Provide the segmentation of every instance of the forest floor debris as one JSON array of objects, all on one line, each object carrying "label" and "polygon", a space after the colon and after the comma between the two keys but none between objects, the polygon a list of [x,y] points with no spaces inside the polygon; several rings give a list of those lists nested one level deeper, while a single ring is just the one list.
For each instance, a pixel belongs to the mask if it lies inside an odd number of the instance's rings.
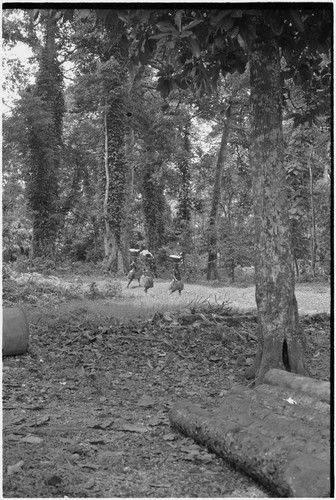
[{"label": "forest floor debris", "polygon": [[[48,288],[35,290],[36,301],[23,303],[30,321],[30,346],[28,354],[3,358],[3,497],[84,497],[97,498],[120,497],[263,497],[272,495],[243,473],[170,427],[167,414],[171,405],[182,398],[207,408],[219,406],[227,391],[235,384],[248,385],[243,373],[253,361],[256,350],[256,317],[248,306],[241,312],[232,307],[225,288],[226,299],[221,301],[200,293],[182,300],[164,293],[169,285],[158,287],[155,306],[139,287],[125,291],[126,281],[121,281],[119,298],[104,297],[102,287],[96,279],[95,297],[72,298],[54,294],[48,303]],[[330,318],[326,313],[327,301],[321,302],[320,297],[327,297],[327,292],[315,292],[313,283],[305,293],[318,306],[314,316],[300,316],[307,336],[307,362],[313,377],[330,380]],[[123,313],[134,309],[128,321]],[[116,315],[118,300],[123,314]],[[155,286],[149,293],[154,297]]]}]

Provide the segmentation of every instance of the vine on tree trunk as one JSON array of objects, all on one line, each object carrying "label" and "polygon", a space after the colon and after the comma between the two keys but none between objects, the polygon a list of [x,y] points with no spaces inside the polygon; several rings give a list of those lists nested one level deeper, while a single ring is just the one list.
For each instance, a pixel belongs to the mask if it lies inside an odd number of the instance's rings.
[{"label": "vine on tree trunk", "polygon": [[287,344],[288,364],[290,371],[301,374],[308,374],[304,364],[304,336],[300,327],[296,300],[294,290],[295,286],[293,258],[291,243],[291,236],[287,203],[286,180],[283,156],[282,113],[282,93],[279,52],[277,45],[271,40],[267,43],[255,44],[250,54],[251,74],[252,132],[251,164],[252,168],[256,243],[255,273],[256,277],[256,296],[259,331],[259,349],[255,364],[256,383],[261,382],[267,371],[272,368],[285,368],[283,356],[284,340]]}]

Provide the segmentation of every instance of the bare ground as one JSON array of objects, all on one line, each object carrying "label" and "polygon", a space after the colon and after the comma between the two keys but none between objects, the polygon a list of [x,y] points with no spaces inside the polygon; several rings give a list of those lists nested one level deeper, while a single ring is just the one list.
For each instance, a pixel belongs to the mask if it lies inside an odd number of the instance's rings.
[{"label": "bare ground", "polygon": [[[237,469],[171,428],[167,416],[170,406],[182,398],[205,407],[221,405],[225,392],[234,384],[248,384],[243,374],[254,358],[256,347],[253,338],[257,324],[248,320],[230,328],[199,322],[186,323],[177,311],[192,307],[236,307],[245,310],[255,309],[254,287],[241,288],[233,287],[218,288],[187,284],[181,296],[168,293],[168,283],[157,281],[147,294],[134,283],[126,290],[126,281],[122,281],[120,298],[106,299],[98,293],[111,282],[98,277],[83,279],[82,297],[42,304],[42,300],[34,304],[26,304],[31,335],[29,352],[25,355],[4,358],[3,368],[3,497],[88,497],[92,498],[139,497],[272,497],[271,493]],[[330,308],[330,294],[328,285],[316,284],[297,285],[297,297],[308,341],[307,362],[314,377],[329,380],[330,366],[330,335],[328,318],[325,314],[310,319],[302,315],[328,312]],[[95,281],[95,294],[87,295]],[[162,313],[174,310],[175,314]]]},{"label": "bare ground", "polygon": [[[143,288],[138,286],[137,282],[133,281],[128,289],[126,280],[117,280],[121,283],[122,291],[122,296],[116,299],[90,300],[85,300],[85,292],[80,299],[69,301],[62,307],[66,310],[77,306],[82,307],[84,300],[85,305],[90,311],[124,320],[130,319],[149,318],[157,311],[168,311],[188,307],[192,304],[200,304],[205,301],[215,304],[226,302],[233,308],[242,311],[251,311],[256,310],[255,295],[255,286],[246,287],[232,286],[211,286],[189,283],[185,283],[185,287],[180,297],[176,291],[172,294],[168,291],[169,285],[168,281],[155,280],[154,286],[145,294]],[[312,315],[322,313],[330,313],[330,287],[328,283],[297,283],[296,288],[296,295],[300,315]],[[82,277],[83,291],[88,291],[92,282],[96,283],[98,289],[102,289],[115,281],[97,277]],[[65,277],[65,282],[69,282],[69,277]]]}]

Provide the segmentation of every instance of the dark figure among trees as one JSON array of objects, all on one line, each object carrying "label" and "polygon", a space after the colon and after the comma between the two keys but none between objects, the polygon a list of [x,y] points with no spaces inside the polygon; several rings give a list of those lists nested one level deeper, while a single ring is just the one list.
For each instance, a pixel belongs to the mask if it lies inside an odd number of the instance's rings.
[{"label": "dark figure among trees", "polygon": [[172,293],[176,291],[178,291],[180,296],[181,294],[182,289],[183,291],[184,286],[180,272],[178,263],[176,262],[174,266],[173,276],[173,280],[170,285],[169,289]]}]

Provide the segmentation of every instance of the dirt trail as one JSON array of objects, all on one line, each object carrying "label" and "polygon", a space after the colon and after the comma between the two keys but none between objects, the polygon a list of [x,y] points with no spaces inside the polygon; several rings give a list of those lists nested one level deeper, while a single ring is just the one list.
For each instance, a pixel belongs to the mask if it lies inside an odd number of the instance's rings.
[{"label": "dirt trail", "polygon": [[[228,286],[214,287],[187,283],[180,297],[177,292],[171,294],[168,290],[169,282],[158,280],[154,281],[154,287],[145,294],[143,288],[138,286],[137,282],[133,282],[127,290],[126,286],[127,280],[120,280],[123,298],[100,301],[100,305],[95,301],[97,307],[103,308],[105,304],[114,317],[149,317],[157,310],[172,310],[187,307],[192,303],[206,300],[219,303],[228,302],[231,307],[246,311],[256,309],[255,298],[255,286],[246,287]],[[330,312],[330,288],[328,283],[297,283],[296,288],[296,295],[300,314],[313,314]],[[82,279],[85,288],[94,281],[98,287],[102,288],[111,282],[101,278],[86,277]],[[121,307],[127,303],[127,307]]]}]

